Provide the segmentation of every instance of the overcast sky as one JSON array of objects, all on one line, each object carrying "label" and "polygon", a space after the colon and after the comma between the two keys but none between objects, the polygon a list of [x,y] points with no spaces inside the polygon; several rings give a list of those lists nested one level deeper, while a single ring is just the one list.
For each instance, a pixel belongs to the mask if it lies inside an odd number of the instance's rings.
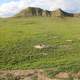
[{"label": "overcast sky", "polygon": [[0,17],[6,17],[11,16],[17,13],[26,8],[30,6],[35,7],[40,7],[44,9],[53,10],[58,9],[56,8],[60,8],[64,10],[64,11],[76,13],[76,12],[80,12],[80,0],[0,0]]}]

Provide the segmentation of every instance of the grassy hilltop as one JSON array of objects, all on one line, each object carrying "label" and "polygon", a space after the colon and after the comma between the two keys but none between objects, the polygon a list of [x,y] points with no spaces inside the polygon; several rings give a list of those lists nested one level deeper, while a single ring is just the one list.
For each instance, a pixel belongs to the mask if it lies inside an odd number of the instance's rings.
[{"label": "grassy hilltop", "polygon": [[[20,18],[4,19],[0,19],[0,69],[24,69],[41,68],[55,68],[59,70],[63,70],[75,71],[80,70],[80,19],[78,18],[60,18],[42,17],[30,17],[26,18]],[[50,47],[45,48],[41,49],[37,49],[33,46],[43,44]]]}]

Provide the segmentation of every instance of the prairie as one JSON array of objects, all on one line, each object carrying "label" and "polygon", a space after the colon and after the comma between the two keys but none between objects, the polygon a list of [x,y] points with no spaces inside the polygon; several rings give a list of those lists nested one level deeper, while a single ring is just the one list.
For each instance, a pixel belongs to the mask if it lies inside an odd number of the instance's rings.
[{"label": "prairie", "polygon": [[[26,18],[16,18],[4,19],[0,19],[0,69],[34,69],[53,68],[57,69],[59,71],[79,71],[80,69],[80,19],[78,18],[72,18],[66,17],[66,18],[42,17],[28,17]],[[39,48],[35,48],[36,45],[45,45],[45,47],[40,49]]]}]

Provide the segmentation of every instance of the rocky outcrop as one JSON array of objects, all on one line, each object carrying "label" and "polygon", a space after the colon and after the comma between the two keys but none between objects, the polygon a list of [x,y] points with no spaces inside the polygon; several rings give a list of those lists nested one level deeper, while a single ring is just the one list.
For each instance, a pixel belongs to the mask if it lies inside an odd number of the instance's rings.
[{"label": "rocky outcrop", "polygon": [[46,16],[57,17],[74,17],[77,16],[75,17],[80,16],[80,14],[75,14],[66,12],[61,9],[58,9],[54,11],[43,10],[43,9],[35,7],[29,7],[25,9],[16,15],[14,16],[17,17],[23,17],[36,16],[44,16],[42,17]]},{"label": "rocky outcrop", "polygon": [[43,10],[42,15],[43,16],[51,16],[51,11],[45,10]]},{"label": "rocky outcrop", "polygon": [[44,11],[40,8],[32,7],[27,7],[29,8],[25,9],[18,14],[14,16],[17,17],[22,17],[35,16],[42,16],[42,11]]},{"label": "rocky outcrop", "polygon": [[43,9],[34,7],[30,7],[32,12],[33,16],[42,16],[42,13]]},{"label": "rocky outcrop", "polygon": [[63,16],[68,17],[73,17],[73,14],[71,13],[64,12],[63,10],[59,9],[56,10],[51,12],[52,16],[61,17],[65,17]]},{"label": "rocky outcrop", "polygon": [[30,8],[27,8],[23,10],[19,13],[16,15],[14,16],[17,17],[22,17],[33,16],[32,12],[32,8],[28,7]]}]

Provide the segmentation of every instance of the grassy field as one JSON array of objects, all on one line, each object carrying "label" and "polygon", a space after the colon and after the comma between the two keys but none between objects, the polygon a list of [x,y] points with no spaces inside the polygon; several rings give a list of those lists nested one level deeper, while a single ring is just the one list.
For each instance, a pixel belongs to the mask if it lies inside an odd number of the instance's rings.
[{"label": "grassy field", "polygon": [[[0,19],[0,69],[25,69],[42,68],[54,68],[58,70],[59,71],[79,71],[80,69],[80,19],[78,18],[58,18],[40,17],[30,17],[26,18],[22,18],[4,19]],[[37,49],[33,47],[36,45],[40,45],[38,44],[44,44],[51,47],[49,47],[41,49]]]}]

